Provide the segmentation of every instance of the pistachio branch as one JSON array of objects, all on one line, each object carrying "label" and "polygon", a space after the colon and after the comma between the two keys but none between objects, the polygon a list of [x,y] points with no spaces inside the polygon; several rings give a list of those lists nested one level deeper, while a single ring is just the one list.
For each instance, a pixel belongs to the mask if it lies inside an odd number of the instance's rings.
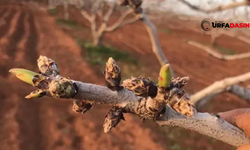
[{"label": "pistachio branch", "polygon": [[194,10],[200,11],[206,13],[210,13],[226,10],[236,8],[242,6],[248,6],[250,3],[250,1],[248,0],[244,0],[240,2],[234,2],[229,4],[223,5],[213,8],[206,10],[193,5],[193,4],[190,3],[185,0],[177,0],[183,3],[189,7]]},{"label": "pistachio branch", "polygon": [[[133,86],[121,86],[115,79],[120,77],[121,70],[120,69],[112,58],[108,60],[105,71],[111,75],[107,78],[106,72],[105,73],[105,78],[111,87],[116,87],[120,86],[123,88],[112,88],[74,80],[61,76],[57,65],[53,60],[44,56],[40,56],[38,60],[40,74],[22,69],[12,69],[11,72],[15,74],[19,79],[36,87],[41,90],[46,91],[45,95],[55,98],[63,98],[75,100],[89,104],[108,104],[114,107],[105,115],[104,128],[104,132],[108,132],[120,122],[120,120],[124,120],[123,113],[130,113],[149,120],[153,120],[160,125],[178,126],[187,129],[192,130],[211,137],[237,147],[245,144],[249,144],[250,140],[243,131],[223,120],[217,116],[206,113],[196,113],[195,108],[189,105],[189,101],[183,88],[189,79],[188,77],[180,78],[173,78],[170,83],[162,82],[159,87],[156,85],[151,83],[150,78],[137,77],[134,83],[137,92],[133,92]],[[157,94],[153,96],[149,96],[149,89],[156,90],[157,87]],[[132,83],[127,81],[127,84],[132,85]],[[160,74],[162,75],[167,78],[166,74]],[[145,91],[147,94],[140,93]]]},{"label": "pistachio branch", "polygon": [[242,53],[242,54],[226,55],[220,53],[215,50],[210,46],[206,46],[198,42],[189,40],[186,42],[191,45],[195,46],[207,52],[208,53],[212,56],[219,59],[224,60],[235,60],[239,59],[248,58],[250,57],[250,52]]}]

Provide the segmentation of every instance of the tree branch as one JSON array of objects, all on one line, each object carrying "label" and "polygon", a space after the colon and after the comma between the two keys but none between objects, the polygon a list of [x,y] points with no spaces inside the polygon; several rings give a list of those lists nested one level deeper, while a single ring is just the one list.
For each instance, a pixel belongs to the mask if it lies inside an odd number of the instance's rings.
[{"label": "tree branch", "polygon": [[[167,109],[163,116],[159,118],[156,122],[161,126],[176,126],[180,127],[200,133],[224,142],[237,147],[241,145],[248,144],[250,143],[249,139],[241,130],[234,126],[221,119],[207,113],[199,113],[193,117],[189,118],[179,114],[174,111],[168,106]],[[106,104],[120,106],[124,107],[125,106],[140,100],[142,98],[133,94],[134,93],[125,89],[118,91],[111,91],[106,87],[87,83],[83,83],[78,81],[75,81],[79,90],[78,94],[74,98],[88,101],[93,102],[100,104]]]},{"label": "tree branch", "polygon": [[81,13],[85,19],[87,19],[91,24],[92,20],[93,20],[91,15],[87,13],[88,12],[84,10],[80,10]]},{"label": "tree branch", "polygon": [[192,103],[196,104],[197,103],[204,98],[210,95],[211,94],[215,94],[219,93],[223,91],[227,88],[231,86],[250,79],[250,72],[247,72],[247,73],[233,77],[229,77],[219,81],[214,82],[214,83],[207,87],[203,89],[191,96],[191,99]]},{"label": "tree branch", "polygon": [[223,5],[209,10],[206,10],[207,13],[218,12],[216,11],[221,11],[234,8],[241,6],[249,5],[249,0],[245,0],[242,2],[235,2],[227,5]]},{"label": "tree branch", "polygon": [[[152,49],[161,65],[167,64],[169,63],[162,50],[158,37],[156,27],[154,25],[147,17],[144,13],[140,14],[142,15],[142,20],[144,24],[144,26],[146,29],[150,37],[150,38],[152,45]],[[172,68],[170,68],[171,70],[171,74],[173,78],[174,76],[174,72]]]},{"label": "tree branch", "polygon": [[194,41],[188,40],[188,42],[187,40],[188,44],[195,46],[203,50],[204,50],[211,55],[219,59],[224,60],[234,60],[246,58],[250,57],[250,52],[240,54],[228,55],[224,55],[217,52],[211,48],[212,47],[206,46],[204,45]]},{"label": "tree branch", "polygon": [[[182,88],[186,85],[189,78],[186,77],[173,79],[172,82],[166,85],[165,82],[160,79],[159,82],[164,83],[157,87],[154,83],[147,78],[140,77],[128,80],[124,83],[124,87],[120,86],[121,73],[121,69],[116,65],[115,61],[111,58],[107,61],[105,72],[104,72],[107,83],[107,87],[73,80],[60,76],[57,64],[51,59],[41,55],[37,61],[40,74],[28,70],[15,68],[9,71],[17,76],[19,79],[36,87],[39,89],[30,93],[26,98],[38,98],[46,95],[55,98],[60,98],[75,99],[73,109],[74,111],[83,113],[87,110],[91,108],[92,104],[107,104],[113,106],[106,116],[104,124],[104,132],[108,132],[112,128],[116,126],[123,117],[123,113],[129,113],[137,115],[144,118],[156,121],[161,126],[167,125],[172,126],[176,126],[195,131],[201,134],[209,136],[236,147],[247,144],[250,144],[250,140],[243,131],[223,120],[217,116],[206,113],[192,113],[190,105],[187,105],[189,99],[185,96],[185,92]],[[191,114],[189,117],[185,116],[188,110]],[[185,110],[183,111],[176,111],[178,110]],[[231,83],[230,81],[228,78],[228,82]]]},{"label": "tree branch", "polygon": [[112,25],[106,28],[105,31],[110,32],[114,31],[115,30],[120,27],[126,17],[133,12],[132,9],[129,9],[127,10],[123,13],[122,14],[118,20]]},{"label": "tree branch", "polygon": [[135,17],[128,19],[124,21],[124,20],[121,22],[117,22],[111,26],[107,27],[105,30],[106,32],[110,32],[114,31],[119,28],[124,26],[135,22],[141,19],[140,17],[135,16]]},{"label": "tree branch", "polygon": [[[250,142],[248,137],[244,134],[242,134],[242,131],[238,129],[238,128],[219,118],[210,114],[206,113],[199,113],[195,115],[195,116],[191,118],[187,118],[178,114],[177,114],[170,108],[169,107],[161,119],[160,117],[161,121],[157,121],[157,123],[161,126],[168,125],[181,127],[190,130],[195,131],[201,134],[206,135],[213,138],[221,141],[233,146],[239,147],[240,145],[244,145],[249,143]],[[235,138],[238,137],[239,139]]]},{"label": "tree branch", "polygon": [[221,11],[234,8],[241,6],[245,6],[250,4],[250,1],[249,0],[245,0],[242,2],[234,2],[230,4],[226,5],[219,6],[208,10],[205,10],[193,5],[188,2],[184,0],[178,0],[181,2],[190,7],[191,9],[207,13],[218,12],[216,11]]},{"label": "tree branch", "polygon": [[189,7],[194,10],[205,12],[207,11],[205,10],[204,10],[196,6],[195,6],[184,0],[177,0],[183,3]]},{"label": "tree branch", "polygon": [[239,35],[235,34],[235,33],[223,30],[219,31],[220,34],[222,34],[232,37],[237,38],[237,39],[242,41],[248,44],[250,44],[250,43],[249,39]]},{"label": "tree branch", "polygon": [[116,4],[113,3],[109,5],[109,9],[106,14],[105,14],[103,18],[103,22],[106,23],[108,22],[111,16],[115,9],[116,5]]},{"label": "tree branch", "polygon": [[232,85],[228,91],[235,95],[239,96],[240,98],[244,99],[248,102],[250,103],[250,89],[243,87],[242,87],[238,85],[233,85],[233,87]]}]

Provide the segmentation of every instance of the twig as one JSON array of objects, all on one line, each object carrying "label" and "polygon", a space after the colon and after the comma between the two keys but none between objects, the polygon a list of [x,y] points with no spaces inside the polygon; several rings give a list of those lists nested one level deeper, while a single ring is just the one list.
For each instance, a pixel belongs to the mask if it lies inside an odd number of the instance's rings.
[{"label": "twig", "polygon": [[[152,45],[152,49],[161,65],[164,66],[162,65],[167,64],[169,63],[162,50],[158,37],[156,27],[154,25],[143,12],[142,14],[142,20],[147,31],[150,37],[150,38]],[[171,70],[171,74],[173,78],[174,76],[174,72],[172,68],[170,68]]]},{"label": "twig", "polygon": [[188,42],[187,40],[188,44],[195,46],[203,50],[204,50],[211,55],[219,59],[224,60],[234,60],[246,58],[250,57],[250,52],[240,54],[228,55],[224,55],[217,52],[211,48],[212,47],[206,46],[204,45],[194,41],[188,40]]},{"label": "twig", "polygon": [[226,90],[226,88],[230,87],[231,86],[250,79],[250,72],[247,72],[247,73],[233,77],[229,77],[219,81],[214,82],[214,83],[191,96],[191,101],[195,104],[199,102],[199,101],[205,97],[209,96],[211,94],[216,94]]},{"label": "twig", "polygon": [[230,4],[226,5],[224,5],[217,7],[207,10],[205,10],[193,5],[188,2],[184,0],[178,0],[190,7],[191,9],[199,11],[206,13],[210,13],[214,12],[221,11],[234,8],[241,6],[245,6],[250,4],[249,0],[245,0],[242,2],[234,2]]},{"label": "twig", "polygon": [[[124,26],[122,24],[126,25],[124,23],[124,19],[130,14],[133,12],[132,9],[129,9],[127,10],[123,13],[122,14],[118,20],[112,25],[106,28],[105,31],[109,32],[113,31],[122,26]],[[138,18],[132,18],[135,19],[134,22],[140,19]],[[127,22],[126,24],[128,24]]]},{"label": "twig", "polygon": [[249,0],[245,0],[242,2],[235,2],[227,5],[223,5],[209,10],[206,10],[207,13],[210,13],[220,11],[231,9],[241,6],[249,5]]}]

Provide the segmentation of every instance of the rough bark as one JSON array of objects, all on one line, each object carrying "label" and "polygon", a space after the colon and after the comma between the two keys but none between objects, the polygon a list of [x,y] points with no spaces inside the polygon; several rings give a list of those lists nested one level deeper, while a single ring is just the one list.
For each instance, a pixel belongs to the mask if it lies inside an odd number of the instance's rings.
[{"label": "rough bark", "polygon": [[[213,115],[206,113],[199,113],[193,117],[189,118],[179,114],[174,111],[168,106],[164,114],[164,115],[157,119],[156,122],[161,126],[167,125],[172,126],[176,126],[195,131],[201,134],[203,134],[237,147],[245,144],[249,144],[250,140],[240,129]],[[75,81],[79,89],[78,94],[73,98],[78,99],[85,100],[90,102],[94,102],[100,104],[106,104],[124,107],[124,106],[129,105],[142,99],[141,97],[137,96],[132,92],[125,89],[118,91],[112,91],[106,87],[92,84]]]}]

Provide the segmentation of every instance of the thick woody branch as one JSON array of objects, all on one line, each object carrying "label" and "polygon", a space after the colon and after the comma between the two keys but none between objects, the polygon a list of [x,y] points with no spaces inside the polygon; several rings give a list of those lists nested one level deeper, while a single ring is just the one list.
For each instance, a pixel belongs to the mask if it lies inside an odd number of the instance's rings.
[{"label": "thick woody branch", "polygon": [[[201,134],[209,136],[234,146],[237,147],[241,145],[248,144],[250,143],[249,139],[241,130],[236,127],[217,117],[206,113],[199,113],[193,117],[186,117],[183,115],[177,113],[169,107],[166,107],[165,113],[159,118],[155,121],[161,126],[167,125],[172,126],[176,126],[195,131]],[[106,87],[87,83],[83,83],[75,80],[75,82],[79,90],[77,95],[73,99],[79,99],[101,104],[106,104],[124,107],[124,106],[129,105],[133,106],[133,103],[135,103],[142,99],[142,97],[136,95],[132,92],[128,90],[124,89],[118,91],[114,91],[110,90]]]},{"label": "thick woody branch", "polygon": [[[152,46],[152,49],[161,65],[164,66],[162,65],[167,64],[169,63],[163,52],[158,38],[157,31],[157,30],[155,26],[148,18],[144,13],[140,14],[142,15],[142,19],[140,20],[142,20],[147,31],[150,37],[151,42]],[[170,68],[171,70],[171,74],[173,78],[174,76],[174,72],[172,68]]]},{"label": "thick woody branch", "polygon": [[191,40],[187,41],[188,43],[189,44],[197,47],[203,50],[204,50],[211,55],[219,59],[224,60],[234,60],[246,58],[250,57],[250,52],[239,54],[229,55],[225,55],[221,54],[218,52],[217,52],[210,47],[208,46],[206,46],[197,42],[193,41],[189,41]]},{"label": "thick woody branch", "polygon": [[74,99],[78,99],[85,100],[89,102],[93,102],[97,104],[106,104],[124,107],[125,106],[129,103],[135,101],[133,102],[138,101],[143,98],[141,97],[136,96],[133,92],[126,89],[124,89],[117,91],[113,91],[108,88],[104,86],[97,85],[75,81],[76,84],[78,88],[78,94],[75,95]]},{"label": "thick woody branch", "polygon": [[[171,109],[169,108],[168,107],[165,113],[162,118],[158,119],[161,120],[156,122],[161,126],[168,125],[172,126],[176,126],[195,131],[213,138],[224,142],[237,147],[241,145],[245,145],[246,144],[250,141],[248,137],[244,134],[242,134],[242,131],[238,129],[238,128],[219,118],[213,115],[206,113],[199,113],[195,115],[195,116],[191,118],[187,118],[176,113]],[[236,135],[238,138],[240,139],[236,139]]]},{"label": "thick woody branch", "polygon": [[[40,56],[37,62],[40,74],[28,70],[17,68],[11,69],[10,72],[16,75],[19,79],[40,89],[29,94],[27,98],[38,98],[46,95],[55,98],[60,98],[75,99],[73,109],[76,112],[84,113],[92,107],[92,104],[108,104],[114,107],[106,114],[104,125],[104,131],[107,132],[118,124],[120,120],[124,120],[123,113],[129,113],[137,115],[143,118],[156,121],[160,126],[164,125],[177,126],[198,132],[205,135],[209,136],[237,147],[246,144],[250,144],[250,140],[243,131],[221,119],[216,116],[205,113],[198,113],[198,115],[190,104],[189,106],[189,100],[186,96],[183,88],[187,83],[188,77],[172,79],[171,83],[167,84],[161,79],[159,82],[158,90],[156,95],[156,85],[147,78],[135,78],[123,84],[128,85],[121,88],[111,88],[118,86],[120,80],[116,81],[115,79],[120,79],[120,75],[121,71],[112,58],[109,59],[106,64],[105,75],[105,79],[109,82],[108,87],[72,80],[68,78],[60,76],[59,69],[55,61],[44,56]],[[161,77],[166,76],[160,71]],[[231,83],[230,80],[227,82]]]},{"label": "thick woody branch", "polygon": [[250,79],[250,72],[247,72],[247,73],[237,76],[233,77],[229,77],[219,81],[214,82],[213,84],[198,92],[191,96],[191,99],[192,103],[196,104],[197,103],[204,98],[210,95],[211,94],[216,94],[226,90],[227,88],[231,86]]}]

